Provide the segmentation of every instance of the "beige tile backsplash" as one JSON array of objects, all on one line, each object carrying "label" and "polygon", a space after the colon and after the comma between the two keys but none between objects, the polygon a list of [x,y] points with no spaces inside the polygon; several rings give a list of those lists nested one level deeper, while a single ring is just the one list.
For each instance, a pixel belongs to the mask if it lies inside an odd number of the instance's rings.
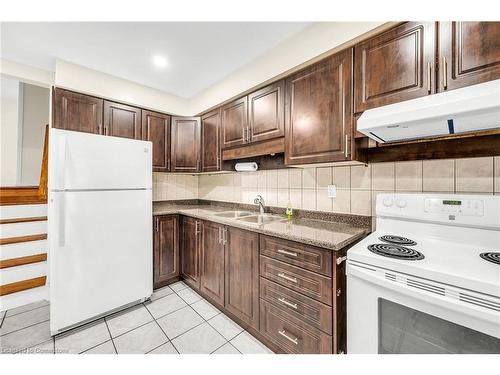
[{"label": "beige tile backsplash", "polygon": [[[194,176],[160,173],[154,173],[154,200],[177,199],[203,199],[244,203],[252,203],[257,194],[262,195],[266,205],[284,207],[290,202],[293,208],[365,215],[373,215],[376,194],[386,192],[434,192],[500,194],[500,157],[483,157],[478,158],[379,163],[366,166],[362,165],[332,167],[296,168],[245,173],[232,173]],[[337,189],[337,197],[333,199],[327,197],[327,187],[333,183]]]}]

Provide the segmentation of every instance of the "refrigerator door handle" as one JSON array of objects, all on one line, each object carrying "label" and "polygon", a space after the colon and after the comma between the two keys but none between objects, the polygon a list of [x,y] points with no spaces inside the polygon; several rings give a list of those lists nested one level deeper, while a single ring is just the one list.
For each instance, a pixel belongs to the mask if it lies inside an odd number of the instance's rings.
[{"label": "refrigerator door handle", "polygon": [[65,228],[65,194],[63,193],[64,194],[60,194],[58,208],[59,206],[59,214],[58,221],[59,231],[58,235],[59,241],[59,247],[65,247],[65,235],[66,237]]}]

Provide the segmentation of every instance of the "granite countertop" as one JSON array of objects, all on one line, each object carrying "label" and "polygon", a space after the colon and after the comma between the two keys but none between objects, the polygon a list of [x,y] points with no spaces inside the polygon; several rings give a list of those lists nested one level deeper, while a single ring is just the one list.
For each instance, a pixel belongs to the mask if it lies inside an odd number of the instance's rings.
[{"label": "granite countertop", "polygon": [[165,203],[155,203],[153,207],[153,215],[179,214],[195,218],[206,220],[263,234],[316,246],[336,251],[341,249],[370,233],[370,227],[353,224],[322,220],[305,218],[300,218],[289,220],[282,214],[284,221],[276,221],[259,225],[238,220],[231,218],[224,218],[213,215],[218,212],[233,210],[227,207],[220,207],[212,205],[193,205]]}]

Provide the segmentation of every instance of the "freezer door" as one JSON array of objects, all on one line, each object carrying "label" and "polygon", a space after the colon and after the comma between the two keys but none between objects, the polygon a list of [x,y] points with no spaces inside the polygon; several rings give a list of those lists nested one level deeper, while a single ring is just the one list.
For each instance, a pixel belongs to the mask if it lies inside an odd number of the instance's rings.
[{"label": "freezer door", "polygon": [[153,273],[152,266],[152,199],[150,190],[131,191],[49,192],[49,231],[50,295],[51,333],[55,334],[69,327],[130,303],[150,297],[152,290]]},{"label": "freezer door", "polygon": [[49,138],[49,190],[66,190],[121,189],[152,188],[152,142],[63,130],[51,128]]}]

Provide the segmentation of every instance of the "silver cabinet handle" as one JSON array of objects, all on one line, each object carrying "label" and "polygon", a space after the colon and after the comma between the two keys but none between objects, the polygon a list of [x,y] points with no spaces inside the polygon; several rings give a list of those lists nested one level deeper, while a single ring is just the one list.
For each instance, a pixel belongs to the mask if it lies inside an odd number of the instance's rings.
[{"label": "silver cabinet handle", "polygon": [[427,87],[428,93],[431,93],[431,77],[432,71],[431,62],[428,62],[427,65]]},{"label": "silver cabinet handle", "polygon": [[282,278],[291,282],[297,283],[297,279],[292,277],[290,277],[286,275],[283,273],[278,273],[278,276]]},{"label": "silver cabinet handle", "polygon": [[298,338],[292,338],[291,336],[287,335],[285,330],[278,330],[278,333],[285,338],[291,342],[295,345],[298,345]]},{"label": "silver cabinet handle", "polygon": [[200,234],[201,230],[201,223],[198,221],[196,221],[195,224],[195,235],[196,235]]},{"label": "silver cabinet handle", "polygon": [[227,244],[227,228],[225,227],[223,228],[222,229],[222,243],[223,245]]},{"label": "silver cabinet handle", "polygon": [[246,141],[246,129],[244,126],[242,129],[242,133],[243,143],[247,142]]},{"label": "silver cabinet handle", "polygon": [[446,89],[447,89],[447,66],[446,57],[443,57],[442,60],[443,79],[443,88]]},{"label": "silver cabinet handle", "polygon": [[222,227],[218,227],[218,243],[221,244],[222,244]]},{"label": "silver cabinet handle", "polygon": [[349,141],[349,137],[347,133],[345,136],[345,149],[344,153],[346,158],[348,158],[348,156],[350,153],[349,146],[348,148]]},{"label": "silver cabinet handle", "polygon": [[247,141],[250,142],[251,140],[251,135],[250,128],[251,127],[247,126]]},{"label": "silver cabinet handle", "polygon": [[286,300],[285,298],[278,298],[278,301],[296,310],[298,309],[298,305],[287,301]]},{"label": "silver cabinet handle", "polygon": [[287,251],[288,250],[279,249],[278,248],[277,252],[282,254],[285,255],[295,257],[299,256],[296,254],[298,253]]}]

